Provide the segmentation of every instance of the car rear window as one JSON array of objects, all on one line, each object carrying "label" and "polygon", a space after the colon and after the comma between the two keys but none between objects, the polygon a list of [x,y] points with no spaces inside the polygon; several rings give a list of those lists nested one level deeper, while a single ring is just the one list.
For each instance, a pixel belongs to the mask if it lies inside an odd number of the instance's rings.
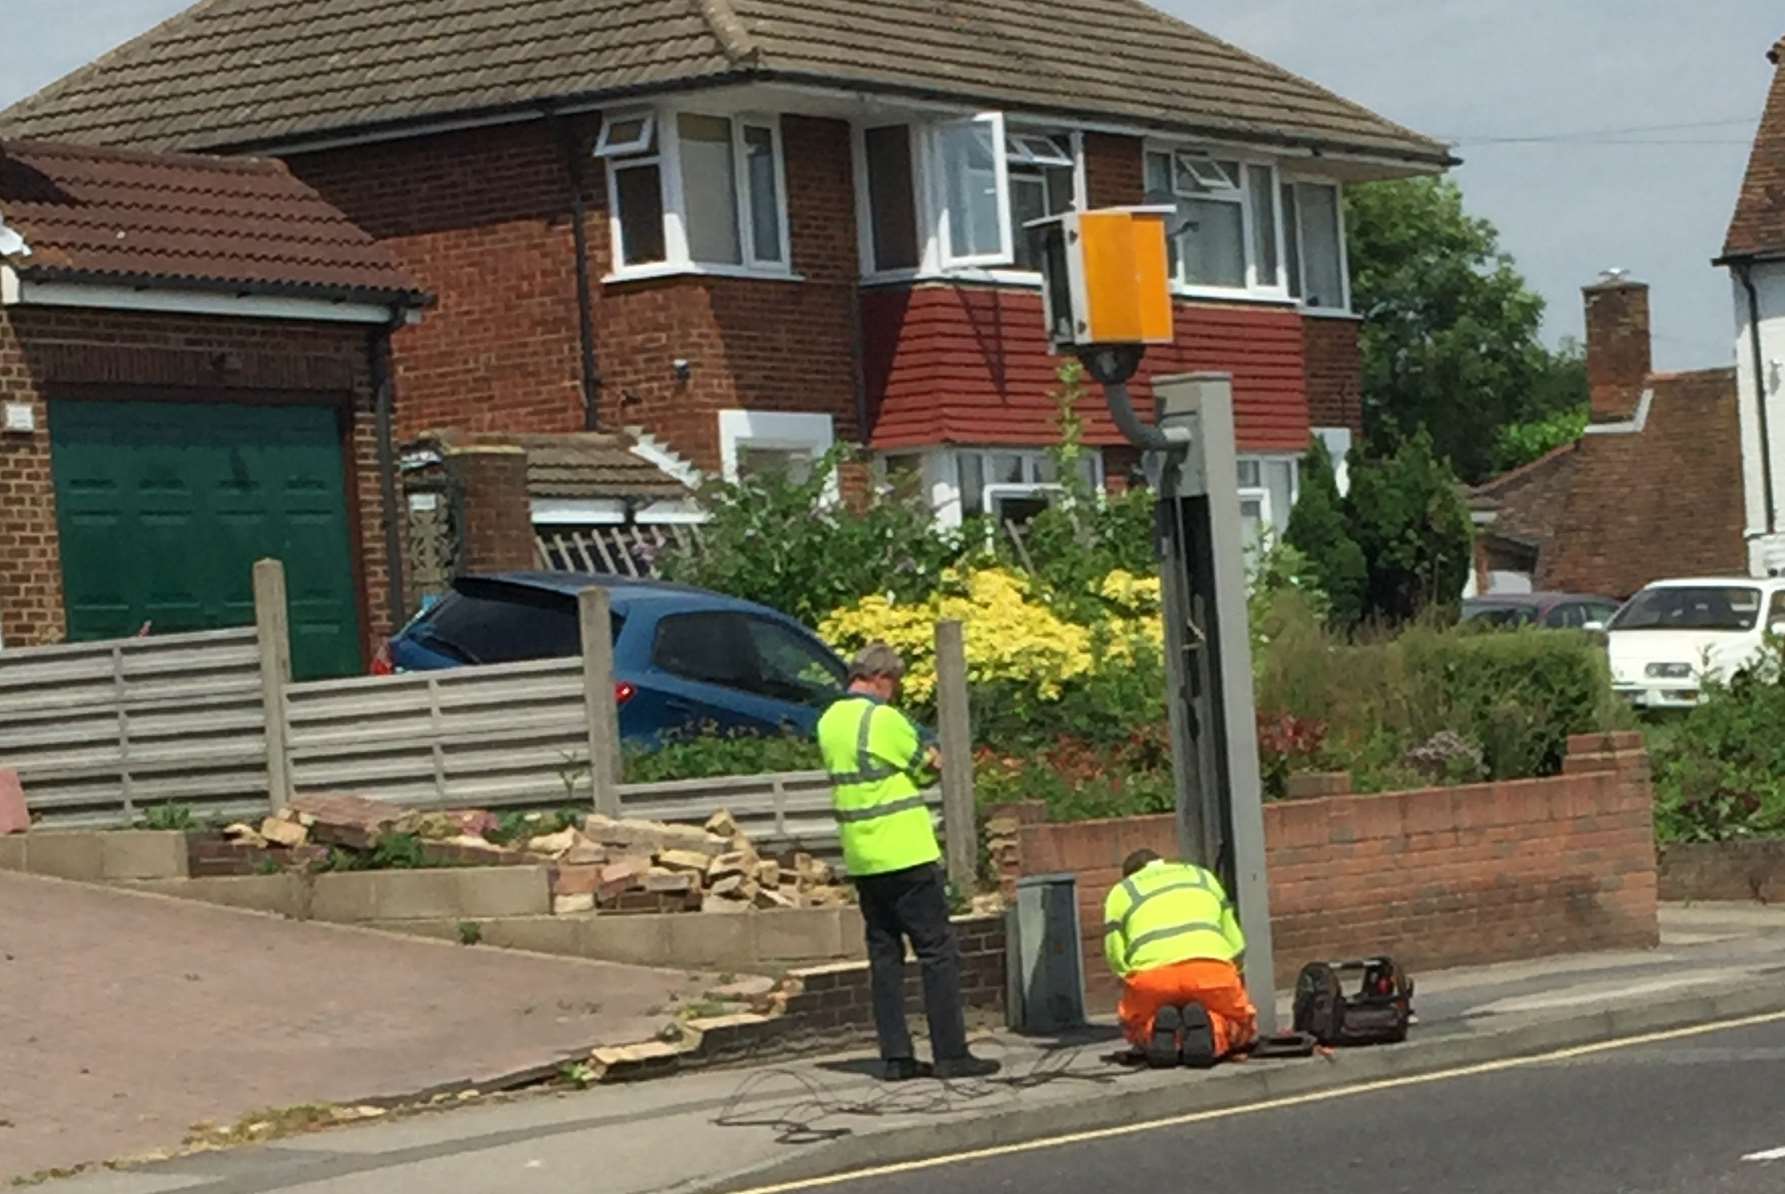
[{"label": "car rear window", "polygon": [[[490,664],[576,656],[581,651],[576,602],[567,594],[496,582],[461,580],[415,626],[413,634],[423,645],[437,647],[468,662]],[[612,618],[612,636],[618,639],[624,619],[617,613]]]},{"label": "car rear window", "polygon": [[1647,589],[1637,594],[1612,621],[1610,630],[1653,630],[1750,631],[1757,625],[1761,603],[1760,589],[1744,586],[1670,586]]}]

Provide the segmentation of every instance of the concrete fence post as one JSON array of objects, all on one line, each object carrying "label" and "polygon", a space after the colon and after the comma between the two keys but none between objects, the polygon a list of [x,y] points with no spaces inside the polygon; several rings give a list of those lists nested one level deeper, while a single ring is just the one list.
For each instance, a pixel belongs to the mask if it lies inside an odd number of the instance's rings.
[{"label": "concrete fence post", "polygon": [[959,620],[944,620],[936,626],[936,659],[938,706],[944,806],[944,825],[948,877],[958,893],[965,895],[974,891],[977,878],[978,842],[973,769],[973,748],[963,625]]},{"label": "concrete fence post", "polygon": [[252,574],[264,722],[264,732],[269,802],[275,813],[286,807],[292,794],[287,749],[288,723],[284,690],[291,681],[291,657],[285,570],[281,560],[263,558],[254,565]]},{"label": "concrete fence post", "polygon": [[595,812],[617,818],[621,813],[619,787],[622,777],[621,742],[618,723],[618,703],[613,671],[613,652],[610,599],[606,589],[594,585],[578,592],[578,607],[586,708],[589,724],[589,766]]}]

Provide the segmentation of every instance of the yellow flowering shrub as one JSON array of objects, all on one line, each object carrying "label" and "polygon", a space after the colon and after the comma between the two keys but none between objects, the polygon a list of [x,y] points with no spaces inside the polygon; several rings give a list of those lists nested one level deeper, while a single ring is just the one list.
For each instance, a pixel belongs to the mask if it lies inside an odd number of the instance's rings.
[{"label": "yellow flowering shrub", "polygon": [[935,695],[934,630],[937,621],[955,619],[962,621],[970,683],[1005,681],[1032,686],[1039,700],[1058,701],[1066,684],[1087,675],[1101,660],[1128,658],[1137,637],[1158,644],[1162,633],[1158,617],[1159,581],[1112,572],[1100,591],[1111,608],[1111,617],[1092,626],[1070,621],[1054,612],[1030,577],[1004,568],[984,568],[966,573],[946,572],[941,588],[925,601],[900,603],[875,595],[833,612],[818,627],[820,634],[846,655],[873,641],[884,641],[901,652],[908,664],[906,692],[915,703],[928,704]]}]

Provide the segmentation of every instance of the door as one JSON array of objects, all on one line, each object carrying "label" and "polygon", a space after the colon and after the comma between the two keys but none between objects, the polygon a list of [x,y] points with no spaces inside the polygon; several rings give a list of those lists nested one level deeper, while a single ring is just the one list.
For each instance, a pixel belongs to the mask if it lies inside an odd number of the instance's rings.
[{"label": "door", "polygon": [[335,411],[328,407],[59,400],[51,408],[52,467],[57,500],[64,589],[71,641],[131,636],[147,623],[155,634],[253,625],[252,566],[258,558],[279,558],[286,566],[294,677],[301,679],[352,674],[362,670],[361,624],[347,512],[346,477]]}]

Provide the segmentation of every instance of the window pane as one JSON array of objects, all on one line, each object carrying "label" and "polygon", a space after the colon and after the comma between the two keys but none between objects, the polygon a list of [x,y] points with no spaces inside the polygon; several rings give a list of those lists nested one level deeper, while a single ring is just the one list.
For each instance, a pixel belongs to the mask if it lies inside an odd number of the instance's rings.
[{"label": "window pane", "polygon": [[919,265],[912,162],[909,129],[903,124],[866,130],[865,137],[875,269],[881,270],[910,269]]},{"label": "window pane", "polygon": [[981,454],[972,452],[961,452],[958,457],[962,514],[967,517],[983,513],[983,493],[985,478]]},{"label": "window pane", "polygon": [[1275,194],[1270,169],[1258,166],[1246,167],[1253,226],[1252,251],[1256,285],[1263,287],[1276,287],[1279,283],[1275,203]]},{"label": "window pane", "polygon": [[1263,499],[1258,498],[1242,498],[1240,502],[1242,545],[1250,556],[1255,553],[1264,545],[1265,516]]},{"label": "window pane", "polygon": [[1024,457],[1017,453],[991,453],[986,456],[986,484],[1014,484],[1023,483],[1026,479],[1024,475]]},{"label": "window pane", "polygon": [[1237,462],[1237,483],[1240,488],[1261,488],[1261,476],[1260,461],[1243,459]]},{"label": "window pane", "polygon": [[1283,207],[1283,223],[1285,239],[1285,268],[1289,292],[1292,297],[1300,298],[1302,294],[1299,212],[1296,190],[1294,184],[1284,184],[1280,191]]},{"label": "window pane", "polygon": [[[575,602],[562,595],[513,585],[464,578],[420,621],[412,633],[421,646],[433,648],[468,663],[490,664],[575,656],[580,653],[580,635]],[[614,631],[617,639],[620,622],[616,617]]]},{"label": "window pane", "polygon": [[813,465],[813,456],[810,450],[744,446],[740,446],[737,455],[737,470],[740,478],[782,476],[796,484],[801,484],[810,479]]},{"label": "window pane", "polygon": [[1075,201],[1075,170],[1071,167],[1049,167],[1044,170],[1047,184],[1048,214],[1060,214],[1073,208]]},{"label": "window pane", "polygon": [[743,133],[747,178],[749,182],[753,255],[757,261],[780,262],[784,259],[781,243],[779,180],[774,157],[772,129],[760,126],[745,126]]},{"label": "window pane", "polygon": [[1173,194],[1172,179],[1172,158],[1168,153],[1150,152],[1145,155],[1145,186],[1148,203],[1169,202],[1169,196]]},{"label": "window pane", "polygon": [[689,252],[694,261],[736,265],[742,262],[739,238],[736,191],[730,119],[684,113],[678,117]]},{"label": "window pane", "polygon": [[750,687],[755,671],[749,638],[738,624],[738,615],[699,613],[666,617],[658,625],[653,648],[653,663],[668,672],[688,679],[742,689]]},{"label": "window pane", "polygon": [[652,164],[647,166],[630,166],[616,169],[614,174],[620,215],[622,264],[633,265],[665,261],[663,208],[659,166]]},{"label": "window pane", "polygon": [[1340,248],[1338,192],[1334,186],[1303,184],[1298,187],[1302,239],[1301,248],[1305,259],[1306,301],[1312,307],[1339,307],[1344,305],[1344,290]]},{"label": "window pane", "polygon": [[817,707],[825,706],[842,696],[846,672],[833,657],[816,643],[782,624],[756,617],[745,618],[761,671],[755,690],[770,698]]},{"label": "window pane", "polygon": [[1035,234],[1025,227],[1026,223],[1049,215],[1045,180],[1036,173],[1012,169],[1009,181],[1012,211],[1013,256],[1015,265],[1022,269],[1039,269],[1038,251],[1034,243]]},{"label": "window pane", "polygon": [[1002,251],[997,174],[999,156],[991,122],[984,121],[954,123],[941,127],[938,136],[943,169],[944,201],[949,220],[949,246],[952,257],[994,256]]},{"label": "window pane", "polygon": [[1293,462],[1280,460],[1264,461],[1264,478],[1270,497],[1270,509],[1273,528],[1279,535],[1286,531],[1294,499],[1293,491],[1295,466]]},{"label": "window pane", "polygon": [[1005,494],[996,496],[995,516],[999,524],[1012,523],[1018,526],[1025,526],[1050,505],[1053,495],[1046,493],[1022,494]]},{"label": "window pane", "polygon": [[1246,281],[1246,266],[1242,207],[1236,203],[1208,200],[1187,200],[1187,214],[1193,224],[1182,236],[1187,279],[1194,284],[1235,288],[1244,288]]}]

